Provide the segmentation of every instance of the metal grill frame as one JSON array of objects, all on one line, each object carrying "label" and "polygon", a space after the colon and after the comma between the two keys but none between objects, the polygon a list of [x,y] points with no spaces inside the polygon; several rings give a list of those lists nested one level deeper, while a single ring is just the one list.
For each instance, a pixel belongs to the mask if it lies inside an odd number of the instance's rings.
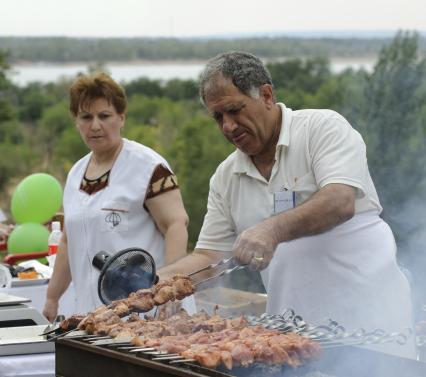
[{"label": "metal grill frame", "polygon": [[[63,338],[56,341],[56,377],[141,377],[169,377],[173,376],[188,377],[245,377],[268,376],[268,367],[264,367],[263,371],[254,367],[232,369],[231,374],[193,364],[185,363],[178,366],[169,364],[165,362],[154,361],[144,357],[137,356],[125,351],[118,351],[107,347],[97,346],[81,340]],[[293,377],[299,377],[311,372],[320,372],[335,377],[426,377],[426,363],[394,356],[353,346],[345,346],[338,348],[325,350],[319,360],[312,361],[298,368],[283,367],[277,374],[271,370],[270,376]]]},{"label": "metal grill frame", "polygon": [[[230,377],[231,375],[207,368],[194,364],[186,363],[178,367],[161,362],[153,361],[148,358],[141,357],[127,352],[121,352],[105,347],[95,346],[80,340],[62,338],[55,341],[56,376],[63,377],[104,377],[107,375],[109,377],[140,377],[142,369],[144,372],[144,376],[161,377],[179,376],[182,377]],[[88,367],[93,366],[93,363],[101,364],[103,368],[91,368],[88,375]],[[108,374],[105,374],[105,370],[108,370]]]}]

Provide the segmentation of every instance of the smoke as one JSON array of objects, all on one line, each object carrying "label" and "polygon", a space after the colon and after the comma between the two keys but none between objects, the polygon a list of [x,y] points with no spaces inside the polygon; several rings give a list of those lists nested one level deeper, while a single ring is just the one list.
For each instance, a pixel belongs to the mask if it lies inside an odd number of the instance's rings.
[{"label": "smoke", "polygon": [[[204,310],[211,314],[217,308],[219,314],[225,317],[235,317],[241,315],[258,315],[263,314],[266,310],[266,296],[262,295],[258,295],[258,293],[266,293],[259,272],[243,269],[222,276],[218,278],[212,279],[209,283],[200,285],[197,289],[195,295],[197,310]],[[219,268],[216,274],[231,267],[228,264]]]},{"label": "smoke", "polygon": [[[388,214],[390,224],[397,236],[398,254],[398,260],[411,285],[413,296],[413,303],[415,318],[416,321],[421,320],[426,320],[426,313],[421,313],[421,308],[426,302],[426,199],[417,197],[412,197],[401,209],[395,210]],[[425,318],[421,318],[424,314]]]},{"label": "smoke", "polygon": [[356,347],[343,347],[339,348],[331,348],[324,351],[323,355],[316,361],[304,364],[295,368],[287,365],[281,366],[270,366],[258,364],[253,365],[247,368],[241,367],[233,368],[230,374],[239,377],[255,377],[259,376],[270,377],[423,377],[426,373],[425,366],[413,360],[398,358],[377,352],[375,352]]}]

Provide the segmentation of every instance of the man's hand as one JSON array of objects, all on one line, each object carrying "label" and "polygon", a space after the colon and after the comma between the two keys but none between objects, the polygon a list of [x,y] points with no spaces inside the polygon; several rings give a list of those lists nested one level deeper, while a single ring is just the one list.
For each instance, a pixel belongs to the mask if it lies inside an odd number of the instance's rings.
[{"label": "man's hand", "polygon": [[279,242],[278,238],[272,222],[268,219],[255,226],[249,228],[242,232],[235,242],[233,249],[233,254],[237,262],[242,265],[249,265],[250,269],[255,270],[262,270],[266,268],[272,259],[276,248]]}]

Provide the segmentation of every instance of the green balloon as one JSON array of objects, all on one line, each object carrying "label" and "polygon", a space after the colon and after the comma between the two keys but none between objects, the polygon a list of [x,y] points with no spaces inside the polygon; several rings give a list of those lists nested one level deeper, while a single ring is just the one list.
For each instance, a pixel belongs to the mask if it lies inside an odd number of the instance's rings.
[{"label": "green balloon", "polygon": [[11,208],[12,215],[17,223],[25,223],[29,222],[38,223],[44,223],[51,219],[60,208],[62,201],[62,187],[56,178],[48,174],[42,173],[37,173],[29,176],[22,180],[17,187],[12,197]]},{"label": "green balloon", "polygon": [[48,229],[44,226],[40,224],[36,223],[25,223],[15,227],[8,237],[7,248],[9,253],[21,253],[42,252],[48,250],[48,241],[49,233]]}]

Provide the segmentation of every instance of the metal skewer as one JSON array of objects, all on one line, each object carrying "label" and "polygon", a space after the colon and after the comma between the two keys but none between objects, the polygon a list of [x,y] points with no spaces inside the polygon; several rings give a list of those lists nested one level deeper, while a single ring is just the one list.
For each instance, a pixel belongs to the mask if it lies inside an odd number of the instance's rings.
[{"label": "metal skewer", "polygon": [[183,359],[181,360],[174,360],[170,361],[170,364],[174,364],[183,363],[195,362],[197,360],[193,359]]},{"label": "metal skewer", "polygon": [[173,356],[169,355],[171,356],[167,356],[155,357],[151,359],[154,361],[162,361],[184,359],[183,357],[179,355]]},{"label": "metal skewer", "polygon": [[209,265],[194,272],[193,272],[187,276],[192,276],[206,270],[213,269],[221,265],[223,265],[233,260],[233,257],[229,257],[221,260],[219,262],[212,264]]},{"label": "metal skewer", "polygon": [[48,339],[46,340],[49,341],[53,341],[59,338],[66,336],[66,335],[71,333],[76,330],[75,329],[71,329],[73,330],[70,330],[55,336]]},{"label": "metal skewer", "polygon": [[[58,332],[60,329],[60,327],[58,327],[44,332],[41,334],[38,335],[40,336],[44,336],[54,333],[58,333]],[[51,326],[46,327],[48,328]]]},{"label": "metal skewer", "polygon": [[237,271],[245,268],[246,266],[241,265],[237,265],[231,268],[227,269],[226,269],[215,275],[199,281],[193,281],[193,285],[196,286],[202,283],[204,283],[221,276],[229,274],[235,271]]},{"label": "metal skewer", "polygon": [[151,347],[147,347],[145,348],[138,348],[130,350],[129,352],[133,353],[138,352],[144,352],[151,351],[155,351],[156,349]]}]

